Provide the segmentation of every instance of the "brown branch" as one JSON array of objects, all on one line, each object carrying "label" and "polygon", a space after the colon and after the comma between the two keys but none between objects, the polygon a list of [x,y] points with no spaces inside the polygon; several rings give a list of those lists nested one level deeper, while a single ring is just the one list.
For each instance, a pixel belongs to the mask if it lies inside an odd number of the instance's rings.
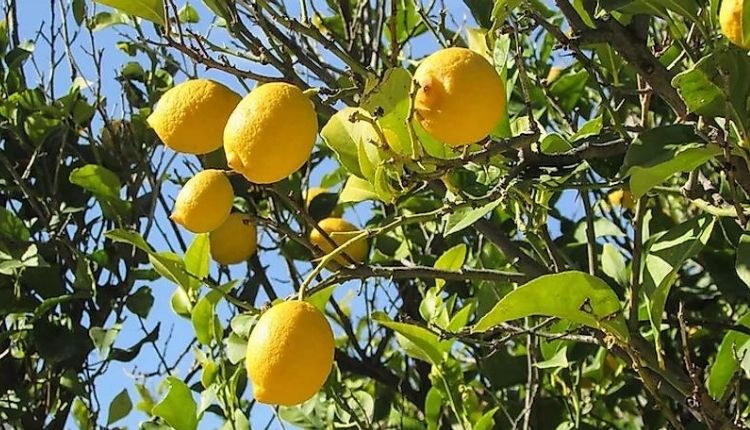
[{"label": "brown branch", "polygon": [[568,21],[575,33],[570,43],[606,43],[612,46],[636,71],[665,102],[670,105],[680,118],[686,117],[687,109],[685,104],[675,88],[671,84],[673,74],[658,60],[645,43],[641,40],[628,29],[611,17],[595,19],[596,28],[592,29],[586,25],[568,0],[554,0],[556,4]]}]

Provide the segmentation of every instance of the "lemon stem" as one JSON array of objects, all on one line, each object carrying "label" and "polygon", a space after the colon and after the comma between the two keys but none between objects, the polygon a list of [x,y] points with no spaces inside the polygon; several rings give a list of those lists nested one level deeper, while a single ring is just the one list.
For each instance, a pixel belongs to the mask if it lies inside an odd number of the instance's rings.
[{"label": "lemon stem", "polygon": [[298,300],[304,300],[304,294],[306,289],[312,282],[322,271],[324,267],[342,253],[351,245],[360,240],[367,238],[370,234],[369,230],[365,230],[346,241],[323,257],[314,269],[308,276],[300,287],[298,295]]}]

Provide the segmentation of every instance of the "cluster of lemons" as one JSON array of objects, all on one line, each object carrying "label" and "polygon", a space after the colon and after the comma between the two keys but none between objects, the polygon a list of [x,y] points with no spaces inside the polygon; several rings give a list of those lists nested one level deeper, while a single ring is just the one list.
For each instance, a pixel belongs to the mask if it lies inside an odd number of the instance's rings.
[{"label": "cluster of lemons", "polygon": [[[286,83],[267,83],[259,86],[243,98],[221,84],[206,79],[195,79],[179,84],[163,95],[148,121],[165,145],[176,151],[191,154],[206,154],[223,147],[229,168],[254,184],[270,184],[284,179],[304,165],[311,155],[318,131],[318,123],[314,105],[299,87]],[[291,300],[274,305],[262,315],[248,338],[246,365],[256,401],[269,404],[292,405],[306,401],[319,391],[331,371],[335,349],[333,333],[324,315],[315,307],[305,301]],[[502,118],[506,108],[505,84],[490,63],[483,56],[463,48],[447,48],[430,55],[417,67],[413,82],[418,88],[414,101],[415,117],[428,134],[447,145],[462,146],[477,142],[488,136]],[[234,192],[226,172],[207,168],[186,182],[176,198],[172,219],[193,233],[209,233],[211,257],[220,264],[233,264],[248,260],[257,250],[257,232],[251,216],[233,211]],[[318,226],[339,247],[359,233],[355,226],[335,215],[320,221]],[[345,255],[338,256],[329,268],[364,262],[370,250],[365,239],[348,244]],[[329,254],[335,247],[317,228],[310,233],[310,242]],[[308,204],[320,190],[311,190],[307,197]]]}]

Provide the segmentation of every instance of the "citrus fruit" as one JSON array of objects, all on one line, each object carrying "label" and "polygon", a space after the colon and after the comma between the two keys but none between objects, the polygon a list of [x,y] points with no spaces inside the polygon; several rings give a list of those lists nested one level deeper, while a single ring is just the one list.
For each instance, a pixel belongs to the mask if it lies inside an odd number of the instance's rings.
[{"label": "citrus fruit", "polygon": [[222,265],[236,264],[245,261],[256,252],[257,244],[257,230],[255,224],[248,215],[240,213],[231,213],[224,223],[215,230],[211,231],[209,236],[210,248],[210,253],[214,261]]},{"label": "citrus fruit", "polygon": [[233,203],[234,195],[231,183],[223,171],[219,170],[208,169],[200,172],[186,182],[182,189],[178,193],[171,219],[194,233],[204,233],[212,231],[221,226],[230,214]]},{"label": "citrus fruit", "polygon": [[205,79],[187,80],[167,91],[160,99],[152,114],[148,117],[147,121],[165,145],[178,152],[194,154],[205,154],[220,148],[222,144],[224,127],[232,111],[241,100],[240,96],[220,83]]},{"label": "citrus fruit", "polygon": [[246,366],[249,377],[252,382],[254,398],[261,403],[277,405],[294,405],[306,401],[319,391],[331,371],[335,349],[333,333],[329,324],[325,317],[316,307],[305,301],[291,300],[274,305],[262,315],[250,334],[247,345]]},{"label": "citrus fruit", "polygon": [[[313,229],[310,234],[310,242],[315,245],[327,254],[356,236],[362,232],[356,226],[340,218],[331,217],[323,219],[318,223],[319,227],[329,235],[332,240],[337,244],[335,248],[317,229]],[[369,252],[369,246],[366,238],[362,238],[349,245],[344,252],[356,263],[362,263],[366,258]],[[339,264],[347,266],[351,264],[347,258],[342,255],[338,255],[334,260]],[[328,268],[334,269],[336,265],[332,265]]]},{"label": "citrus fruit", "polygon": [[632,193],[629,190],[619,189],[609,193],[608,198],[610,205],[614,207],[618,206],[622,206],[623,208],[631,211],[635,211],[636,205],[636,201]]},{"label": "citrus fruit", "polygon": [[745,37],[744,8],[744,0],[723,0],[720,8],[719,19],[721,29],[723,34],[734,44],[746,50],[750,49],[750,38]]},{"label": "citrus fruit", "polygon": [[426,132],[439,141],[452,146],[459,146],[474,143],[484,138],[497,126],[506,108],[506,97],[505,84],[493,67],[483,56],[468,49],[455,47],[440,50],[427,57],[417,68],[413,79],[418,86],[415,101],[415,111],[417,119]]},{"label": "citrus fruit", "polygon": [[300,168],[310,157],[316,139],[318,123],[313,104],[298,87],[285,83],[267,83],[256,88],[239,103],[229,118],[224,131],[224,146],[229,167],[242,174],[251,182],[261,184],[273,183],[282,180]]}]

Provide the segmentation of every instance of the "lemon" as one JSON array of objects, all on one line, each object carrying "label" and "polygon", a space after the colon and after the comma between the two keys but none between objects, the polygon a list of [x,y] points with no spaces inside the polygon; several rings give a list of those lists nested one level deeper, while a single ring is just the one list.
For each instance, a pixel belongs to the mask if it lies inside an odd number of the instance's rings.
[{"label": "lemon", "polygon": [[745,35],[744,14],[744,0],[723,0],[721,5],[719,17],[720,26],[723,33],[732,43],[746,50],[750,49],[750,39],[746,39]]},{"label": "lemon", "polygon": [[223,224],[229,215],[233,204],[234,194],[229,180],[222,170],[209,169],[200,172],[187,181],[177,196],[174,209],[170,218],[187,229],[194,233],[206,233],[214,230]]},{"label": "lemon", "polygon": [[481,55],[465,48],[448,48],[436,52],[426,58],[418,67],[414,76],[415,83],[419,86],[415,100],[415,108],[416,118],[429,135],[450,146],[461,146],[476,142],[486,137],[494,129],[501,119],[506,109],[506,96],[505,85],[491,64]]},{"label": "lemon", "polygon": [[636,206],[636,202],[634,197],[632,193],[628,190],[619,189],[609,193],[608,198],[609,203],[613,207],[621,206],[625,209],[632,211],[635,211]]},{"label": "lemon", "polygon": [[211,152],[221,147],[224,127],[232,111],[241,100],[240,96],[223,85],[214,81],[203,79],[187,80],[169,90],[162,96],[152,114],[148,117],[147,122],[155,131],[164,144],[175,151],[193,154],[203,154]]},{"label": "lemon", "polygon": [[224,146],[229,167],[242,174],[251,182],[261,184],[273,183],[282,180],[297,170],[309,159],[316,139],[318,124],[313,104],[298,87],[285,83],[269,83],[260,86],[255,89],[239,103],[229,118],[224,131]]},{"label": "lemon", "polygon": [[211,255],[214,261],[222,265],[236,264],[245,261],[256,252],[257,244],[257,230],[255,225],[248,215],[240,213],[231,213],[224,223],[215,230],[211,231],[209,238]]},{"label": "lemon", "polygon": [[[331,252],[337,247],[342,245],[357,235],[362,232],[356,226],[340,218],[331,217],[321,220],[318,224],[321,229],[327,233],[337,246],[335,248],[317,229],[313,229],[310,234],[310,242],[318,247],[326,254]],[[364,238],[349,245],[344,252],[356,263],[362,263],[366,258],[369,252],[369,246],[366,239]],[[351,264],[348,259],[341,254],[334,259],[339,264],[347,266]],[[335,265],[331,265],[330,269],[335,269]]]},{"label": "lemon", "polygon": [[322,387],[332,368],[335,348],[332,330],[324,315],[312,305],[303,301],[293,300],[276,304],[262,315],[250,334],[247,345],[246,366],[249,377],[252,382],[254,398],[261,403],[277,405],[296,405],[309,399]]}]

